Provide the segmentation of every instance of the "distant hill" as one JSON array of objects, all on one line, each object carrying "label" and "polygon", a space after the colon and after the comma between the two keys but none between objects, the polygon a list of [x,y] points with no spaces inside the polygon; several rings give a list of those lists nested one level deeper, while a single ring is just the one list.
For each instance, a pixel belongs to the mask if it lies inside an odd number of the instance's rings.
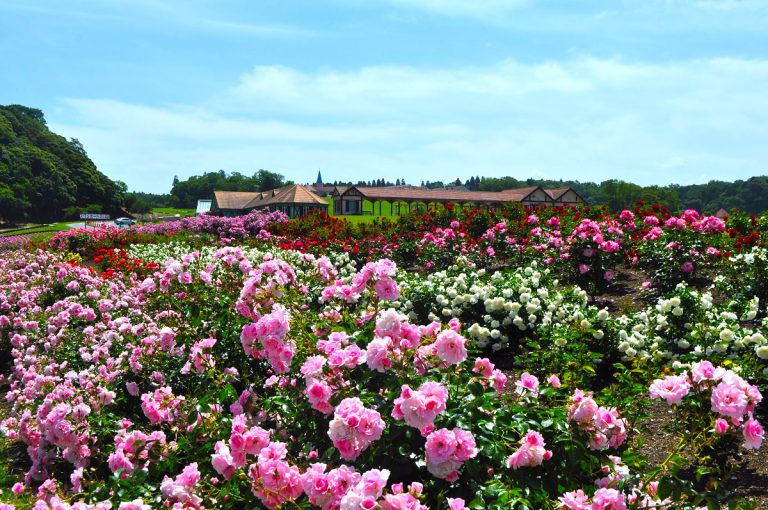
[{"label": "distant hill", "polygon": [[27,220],[36,221],[57,220],[81,211],[114,213],[123,203],[126,190],[125,184],[114,182],[99,171],[76,139],[69,140],[48,130],[42,111],[18,105],[0,106],[0,220],[15,222]]}]

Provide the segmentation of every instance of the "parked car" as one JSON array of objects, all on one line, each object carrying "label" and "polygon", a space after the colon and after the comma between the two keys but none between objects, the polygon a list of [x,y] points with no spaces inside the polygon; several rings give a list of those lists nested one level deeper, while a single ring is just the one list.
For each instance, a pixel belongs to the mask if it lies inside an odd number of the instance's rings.
[{"label": "parked car", "polygon": [[136,224],[136,221],[130,218],[125,217],[115,218],[114,223],[118,226],[131,226]]}]

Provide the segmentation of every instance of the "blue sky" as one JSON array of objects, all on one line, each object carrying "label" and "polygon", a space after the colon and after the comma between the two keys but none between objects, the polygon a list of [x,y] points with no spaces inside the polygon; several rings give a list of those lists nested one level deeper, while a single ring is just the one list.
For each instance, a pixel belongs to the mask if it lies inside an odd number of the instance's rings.
[{"label": "blue sky", "polygon": [[182,178],[220,169],[250,174],[264,167],[299,182],[311,182],[320,168],[326,181],[402,177],[408,181],[465,179],[474,175],[527,177],[597,181],[616,178],[643,184],[691,183],[740,179],[768,173],[768,0],[640,0],[636,1],[438,0],[229,1],[199,0],[0,0],[0,104],[18,103],[42,109],[53,131],[80,140],[101,171],[139,191],[168,192],[174,175]]}]

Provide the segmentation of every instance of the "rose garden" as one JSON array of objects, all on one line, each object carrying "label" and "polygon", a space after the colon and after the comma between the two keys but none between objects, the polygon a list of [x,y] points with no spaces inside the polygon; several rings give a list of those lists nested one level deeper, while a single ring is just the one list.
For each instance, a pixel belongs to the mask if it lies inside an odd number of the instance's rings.
[{"label": "rose garden", "polygon": [[198,217],[156,225],[61,232],[52,238],[0,243],[0,348],[4,469],[0,474],[0,508],[70,509],[228,508],[417,509],[505,509],[762,508],[768,501],[763,425],[768,410],[761,394],[768,386],[768,218],[735,214],[724,220],[690,211],[671,216],[663,207],[640,205],[613,215],[599,208],[486,211],[450,209],[357,225],[318,214],[291,221],[279,213],[255,213],[237,218]]}]

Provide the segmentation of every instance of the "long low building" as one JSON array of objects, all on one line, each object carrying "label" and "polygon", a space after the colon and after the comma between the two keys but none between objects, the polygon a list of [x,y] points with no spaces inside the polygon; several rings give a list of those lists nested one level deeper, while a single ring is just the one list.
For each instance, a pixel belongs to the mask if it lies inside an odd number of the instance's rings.
[{"label": "long low building", "polygon": [[312,211],[321,210],[327,213],[329,203],[302,185],[294,184],[275,189],[259,192],[214,191],[214,195],[211,207],[211,213],[223,216],[239,216],[255,210],[267,209],[271,211],[280,211],[292,218],[300,217]]},{"label": "long low building", "polygon": [[[506,190],[498,192],[474,191],[462,191],[447,189],[437,189],[402,187],[383,187],[337,186],[332,195],[335,215],[378,214],[382,213],[382,203],[390,203],[390,211],[399,215],[403,210],[407,212],[421,207],[428,208],[435,204],[453,204],[459,206],[482,206],[490,208],[500,208],[510,203],[520,203],[528,207],[585,204],[584,200],[571,188],[566,188],[547,190],[537,186]],[[365,200],[371,203],[371,211],[364,211]]]}]

